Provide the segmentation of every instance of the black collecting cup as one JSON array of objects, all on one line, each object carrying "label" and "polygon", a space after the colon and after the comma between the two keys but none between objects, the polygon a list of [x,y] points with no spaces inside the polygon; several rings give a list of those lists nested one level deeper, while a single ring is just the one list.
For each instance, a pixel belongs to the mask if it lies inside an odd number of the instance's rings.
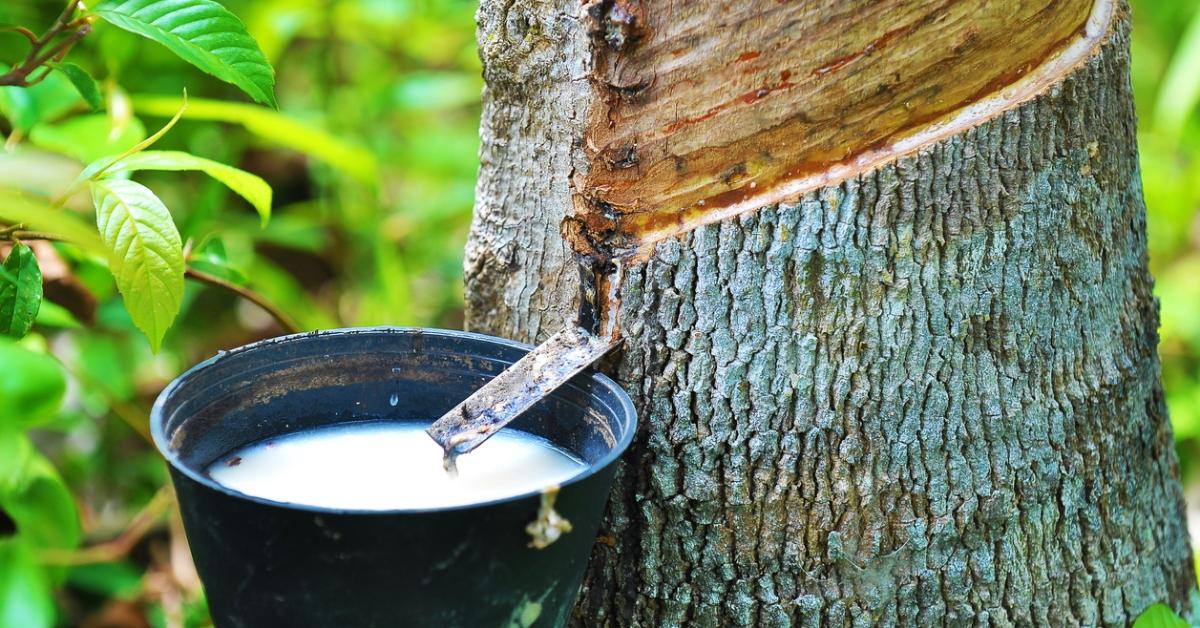
[{"label": "black collecting cup", "polygon": [[401,626],[553,626],[565,623],[576,598],[614,474],[614,463],[633,437],[636,419],[630,399],[612,380],[590,371],[580,374],[513,423],[512,427],[547,439],[586,462],[586,471],[562,484],[553,507],[574,529],[543,549],[532,548],[526,526],[538,518],[542,495],[535,493],[453,508],[373,511],[336,509],[279,503],[238,493],[215,482],[205,473],[210,464],[238,448],[271,437],[325,425],[368,419],[431,422],[522,356],[529,347],[497,338],[460,332],[423,329],[369,328],[312,333],[269,340],[226,352],[191,369],[163,390],[152,411],[152,433],[170,468],[190,546],[215,623],[219,628]]}]

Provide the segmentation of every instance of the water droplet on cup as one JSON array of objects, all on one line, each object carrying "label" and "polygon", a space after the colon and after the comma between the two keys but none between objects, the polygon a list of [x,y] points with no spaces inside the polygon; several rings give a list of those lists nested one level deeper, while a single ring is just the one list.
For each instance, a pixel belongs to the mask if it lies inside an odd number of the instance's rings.
[{"label": "water droplet on cup", "polygon": [[393,407],[397,406],[399,401],[399,397],[398,393],[393,392],[389,399],[389,404]]}]

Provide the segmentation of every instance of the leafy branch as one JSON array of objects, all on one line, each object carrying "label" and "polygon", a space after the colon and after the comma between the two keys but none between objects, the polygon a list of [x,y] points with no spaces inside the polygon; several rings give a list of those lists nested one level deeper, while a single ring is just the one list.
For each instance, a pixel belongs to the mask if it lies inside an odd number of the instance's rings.
[{"label": "leafy branch", "polygon": [[[23,61],[4,74],[0,75],[0,86],[11,86],[28,87],[41,82],[53,69],[45,64],[61,61],[73,46],[89,34],[92,28],[87,17],[75,17],[76,10],[81,4],[80,0],[70,0],[64,10],[46,32],[39,36],[27,28],[20,26],[7,26],[3,30],[18,33],[30,41],[30,49]],[[41,72],[34,76],[40,68]]]},{"label": "leafy branch", "polygon": [[[236,86],[256,101],[275,109],[277,105],[274,94],[274,71],[257,43],[247,32],[244,24],[221,4],[213,0],[133,0],[103,3],[88,12],[81,0],[68,0],[67,6],[47,31],[40,36],[24,26],[2,26],[0,30],[16,33],[29,40],[30,49],[24,60],[0,77],[0,86],[28,87],[43,81],[53,69],[62,69],[93,107],[97,106],[98,94],[92,78],[81,68],[58,65],[74,45],[91,32],[93,21],[100,19],[116,27],[160,44],[185,61],[216,78]],[[84,9],[84,15],[76,15],[78,9]]]},{"label": "leafy branch", "polygon": [[[185,270],[184,276],[195,281],[217,287],[232,293],[256,305],[272,317],[285,333],[295,333],[301,330],[300,326],[285,312],[256,291],[229,281],[215,275],[188,266]],[[59,235],[45,232],[23,230],[21,224],[0,228],[0,241],[20,242],[37,240],[61,242],[69,242],[70,240]]]},{"label": "leafy branch", "polygon": [[[45,342],[17,343],[38,323],[48,327],[75,327],[75,322],[63,308],[45,308],[43,284],[50,279],[77,284],[66,263],[37,241],[68,242],[90,260],[107,265],[133,324],[145,334],[155,352],[182,307],[185,280],[210,284],[258,305],[288,332],[298,331],[294,320],[264,297],[244,285],[244,274],[228,263],[217,239],[192,258],[167,207],[149,188],[129,178],[131,173],[150,170],[203,172],[252,204],[265,225],[271,214],[272,190],[266,181],[250,172],[181,151],[147,150],[177,122],[186,106],[186,93],[161,131],[129,147],[145,134],[123,91],[112,78],[106,94],[84,66],[103,66],[97,58],[80,65],[70,62],[82,51],[76,45],[103,24],[160,45],[186,63],[241,90],[258,102],[275,109],[274,70],[240,19],[215,0],[53,0],[62,11],[43,33],[42,26],[0,24],[0,33],[12,33],[26,40],[14,55],[0,60],[0,90],[9,147],[41,128],[60,132],[72,149],[56,151],[90,163],[64,194],[50,195],[11,176],[13,186],[0,186],[0,381],[0,489],[0,541],[0,601],[0,615],[26,626],[52,626],[58,623],[51,592],[71,566],[122,560],[161,524],[173,501],[169,488],[163,488],[116,538],[78,550],[82,537],[76,501],[51,461],[40,454],[23,431],[54,419],[62,405],[71,368],[45,351]],[[145,408],[96,379],[105,375],[84,367],[74,372],[72,380],[104,397],[108,410],[149,442],[150,436]],[[105,116],[71,117],[80,103],[63,89],[68,82],[92,111],[108,108],[108,138],[92,145],[75,139],[101,127]],[[141,596],[163,605],[167,618],[181,617],[175,584],[147,584]],[[87,189],[91,194],[94,225],[63,207],[67,196]],[[288,138],[301,144],[313,137],[288,129]],[[269,121],[273,110],[245,106]],[[84,285],[70,285],[70,291],[89,292]],[[95,307],[95,294],[83,299]],[[43,261],[50,276],[42,276]]]}]

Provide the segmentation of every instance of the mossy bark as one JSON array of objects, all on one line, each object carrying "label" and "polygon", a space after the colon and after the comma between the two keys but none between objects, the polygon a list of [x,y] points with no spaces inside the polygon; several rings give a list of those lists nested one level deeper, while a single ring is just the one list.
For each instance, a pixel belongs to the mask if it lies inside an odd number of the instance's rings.
[{"label": "mossy bark", "polygon": [[[1124,12],[1095,56],[1037,97],[948,139],[785,204],[770,206],[660,242],[647,262],[630,268],[621,293],[621,324],[626,338],[614,371],[640,407],[641,432],[624,462],[577,612],[582,626],[822,625],[1126,625],[1155,601],[1186,612],[1195,579],[1156,354],[1157,307],[1147,266],[1145,221],[1129,82],[1127,16]],[[587,68],[560,59],[587,41],[570,20],[576,3],[508,2],[484,2],[479,18],[488,86],[480,192],[467,260],[469,328],[530,341],[554,332],[574,311],[574,276],[557,224],[571,209],[567,181],[578,166],[587,89],[576,80]],[[546,58],[511,57],[513,24],[526,25],[521,44]]]}]

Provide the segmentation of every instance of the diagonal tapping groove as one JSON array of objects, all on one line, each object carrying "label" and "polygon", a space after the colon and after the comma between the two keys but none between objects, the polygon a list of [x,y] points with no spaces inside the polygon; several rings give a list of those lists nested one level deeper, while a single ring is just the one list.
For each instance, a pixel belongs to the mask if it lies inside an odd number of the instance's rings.
[{"label": "diagonal tapping groove", "polygon": [[850,178],[963,131],[1029,100],[1085,62],[1110,34],[1116,8],[1114,0],[1041,0],[1017,4],[958,1],[890,0],[869,3],[821,0],[811,3],[784,3],[765,9],[756,4],[592,2],[587,5],[593,35],[591,84],[594,94],[580,146],[589,167],[572,175],[573,212],[563,230],[574,251],[634,261],[645,259],[658,241],[777,203],[794,201],[806,192]]}]

